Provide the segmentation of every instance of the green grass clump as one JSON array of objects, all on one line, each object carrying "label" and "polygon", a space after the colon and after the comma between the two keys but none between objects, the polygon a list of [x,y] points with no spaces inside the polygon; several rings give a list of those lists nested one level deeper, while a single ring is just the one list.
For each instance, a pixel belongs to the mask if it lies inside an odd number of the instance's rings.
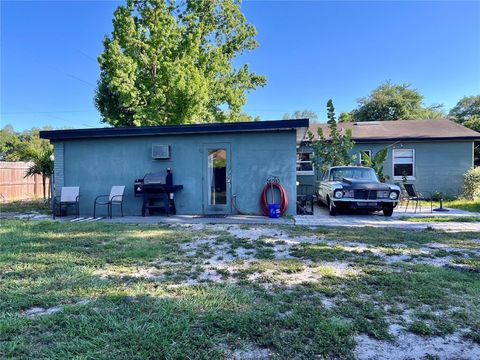
[{"label": "green grass clump", "polygon": [[477,343],[478,344],[480,344],[480,325],[470,331],[465,335],[466,338],[471,340]]},{"label": "green grass clump", "polygon": [[422,217],[409,217],[406,216],[399,218],[404,221],[415,222],[480,222],[480,217],[474,216],[450,216],[426,217],[428,216]]},{"label": "green grass clump", "polygon": [[0,212],[5,212],[26,213],[35,211],[44,214],[51,214],[51,206],[50,202],[42,199],[37,199],[35,200],[22,200],[16,201],[0,202]]},{"label": "green grass clump", "polygon": [[430,325],[424,322],[420,321],[415,321],[409,326],[409,330],[414,333],[420,335],[432,335],[434,332]]},{"label": "green grass clump", "polygon": [[472,212],[480,212],[480,199],[472,200],[460,199],[456,199],[458,200],[453,200],[444,202],[444,206],[447,207],[452,208],[459,209]]}]

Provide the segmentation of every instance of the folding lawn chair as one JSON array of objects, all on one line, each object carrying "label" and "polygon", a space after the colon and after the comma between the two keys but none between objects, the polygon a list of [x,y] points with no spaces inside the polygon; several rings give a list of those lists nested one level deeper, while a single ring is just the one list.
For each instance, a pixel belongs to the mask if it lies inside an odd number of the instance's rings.
[{"label": "folding lawn chair", "polygon": [[72,186],[70,187],[61,187],[61,195],[54,197],[53,202],[54,202],[53,207],[53,220],[56,216],[56,214],[61,217],[64,209],[66,214],[69,206],[75,206],[75,213],[76,217],[79,217],[79,201],[80,197],[79,192],[79,186]]},{"label": "folding lawn chair", "polygon": [[[95,198],[94,205],[94,212],[93,217],[96,218],[96,205],[106,205],[107,209],[108,217],[112,218],[113,209],[113,205],[119,205],[121,210],[121,215],[123,218],[123,198],[124,194],[125,186],[111,186],[111,190],[109,195],[100,195]],[[104,198],[104,200],[101,199]]]},{"label": "folding lawn chair", "polygon": [[405,213],[407,211],[410,201],[414,202],[415,204],[415,208],[414,212],[416,213],[418,208],[419,208],[421,212],[421,201],[430,201],[431,212],[433,212],[433,204],[432,193],[427,191],[424,191],[424,193],[428,193],[429,197],[424,196],[421,192],[417,191],[414,185],[412,184],[403,184],[405,190],[407,195],[407,204],[405,209]]}]

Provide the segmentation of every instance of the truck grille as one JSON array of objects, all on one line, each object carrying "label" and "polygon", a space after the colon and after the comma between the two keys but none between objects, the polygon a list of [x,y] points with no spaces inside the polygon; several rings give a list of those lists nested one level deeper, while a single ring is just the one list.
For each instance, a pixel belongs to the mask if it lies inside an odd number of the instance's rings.
[{"label": "truck grille", "polygon": [[355,199],[368,200],[376,200],[377,198],[377,191],[375,190],[354,190],[354,197]]}]

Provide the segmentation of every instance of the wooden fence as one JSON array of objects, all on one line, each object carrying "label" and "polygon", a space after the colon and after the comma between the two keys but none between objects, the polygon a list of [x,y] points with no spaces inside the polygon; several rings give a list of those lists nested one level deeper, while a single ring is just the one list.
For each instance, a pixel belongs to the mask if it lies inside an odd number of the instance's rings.
[{"label": "wooden fence", "polygon": [[[41,175],[36,175],[25,178],[26,171],[31,165],[31,163],[25,162],[8,162],[0,161],[0,201],[24,200],[40,198],[43,198],[42,179]],[[46,185],[46,193],[48,198],[49,190],[49,182],[47,178]]]}]

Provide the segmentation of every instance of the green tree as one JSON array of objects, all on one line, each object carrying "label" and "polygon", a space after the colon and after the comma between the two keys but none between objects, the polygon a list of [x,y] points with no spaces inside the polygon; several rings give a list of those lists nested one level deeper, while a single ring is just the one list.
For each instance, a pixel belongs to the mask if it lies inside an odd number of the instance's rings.
[{"label": "green tree", "polygon": [[43,144],[42,146],[38,147],[31,145],[27,147],[24,151],[24,157],[33,163],[27,171],[25,177],[31,176],[37,174],[42,176],[43,199],[46,200],[46,179],[51,177],[53,170],[53,162],[52,158],[53,152],[53,147],[49,144]]},{"label": "green tree", "polygon": [[331,166],[336,166],[351,165],[355,160],[355,156],[350,155],[355,143],[352,139],[352,133],[350,128],[343,132],[338,131],[333,101],[330,99],[327,103],[327,113],[328,121],[327,121],[329,132],[328,136],[324,135],[322,128],[319,127],[317,131],[319,138],[315,138],[314,134],[310,131],[308,131],[308,137],[316,155],[316,160],[315,160],[317,168],[324,172]]},{"label": "green tree", "polygon": [[463,123],[463,125],[475,131],[480,132],[480,115],[474,115]]},{"label": "green tree", "polygon": [[21,140],[19,135],[14,130],[12,125],[5,125],[0,131],[0,160],[5,161],[21,161],[21,155],[18,151],[18,148],[22,145]]},{"label": "green tree", "polygon": [[257,48],[256,29],[248,23],[240,8],[240,0],[188,0],[180,3],[173,0],[127,0],[127,4],[117,8],[114,14],[112,35],[104,39],[104,51],[98,58],[101,71],[95,98],[95,104],[105,122],[115,126],[132,126],[212,122],[238,121],[243,106],[246,102],[246,92],[265,85],[267,79],[250,71],[248,65],[234,67],[233,62],[238,55]]},{"label": "green tree", "polygon": [[312,122],[317,122],[319,117],[317,113],[311,110],[298,110],[293,113],[294,114],[285,113],[282,118],[283,120],[292,119],[303,119],[307,118]]},{"label": "green tree", "polygon": [[[449,117],[453,120],[475,131],[480,132],[480,94],[475,96],[465,96],[451,109],[449,113]],[[475,165],[480,165],[480,144],[476,142],[475,147]]]},{"label": "green tree", "polygon": [[[15,131],[12,125],[7,125],[0,130],[0,160],[5,161],[27,161],[29,160],[26,154],[27,147],[40,148],[50,143],[47,141],[39,138],[39,133],[40,129],[34,128],[20,132]],[[52,128],[48,126],[41,129],[47,130]]]},{"label": "green tree", "polygon": [[[37,174],[42,176],[43,197],[46,199],[46,179],[51,177],[53,169],[53,162],[50,158],[53,153],[53,146],[46,140],[40,139],[39,134],[39,129],[35,128],[21,132],[15,132],[10,124],[0,130],[0,160],[5,161],[31,161],[32,165],[28,170],[25,177]],[[51,127],[45,127],[44,130],[51,129]]]},{"label": "green tree", "polygon": [[362,161],[365,166],[370,167],[374,169],[378,177],[381,182],[385,182],[388,177],[384,175],[384,168],[383,164],[385,163],[388,153],[388,148],[384,148],[376,153],[374,156],[369,156],[368,152],[361,152]]},{"label": "green tree", "polygon": [[357,100],[358,106],[356,109],[352,110],[351,115],[343,115],[342,120],[347,118],[357,122],[367,121],[404,120],[417,119],[433,119],[444,118],[445,115],[442,109],[442,105],[435,104],[430,106],[424,106],[423,101],[424,97],[416,89],[412,89],[409,84],[394,84],[388,81],[373,90],[369,96]]},{"label": "green tree", "polygon": [[238,117],[237,121],[242,122],[261,121],[261,120],[260,116],[256,116],[254,117],[244,112],[241,112]]},{"label": "green tree", "polygon": [[465,123],[473,118],[480,117],[480,94],[475,96],[465,96],[451,109],[449,113],[449,117],[455,121],[461,124],[465,124]]},{"label": "green tree", "polygon": [[411,119],[445,119],[446,117],[443,104],[432,104],[432,105],[419,109],[418,108],[414,114],[413,114]]},{"label": "green tree", "polygon": [[[474,115],[464,122],[463,125],[475,131],[480,132],[480,115]],[[474,147],[474,162],[475,166],[480,166],[480,142],[475,142]]]},{"label": "green tree", "polygon": [[344,123],[345,122],[350,122],[354,121],[352,112],[341,112],[339,116],[338,122]]}]

